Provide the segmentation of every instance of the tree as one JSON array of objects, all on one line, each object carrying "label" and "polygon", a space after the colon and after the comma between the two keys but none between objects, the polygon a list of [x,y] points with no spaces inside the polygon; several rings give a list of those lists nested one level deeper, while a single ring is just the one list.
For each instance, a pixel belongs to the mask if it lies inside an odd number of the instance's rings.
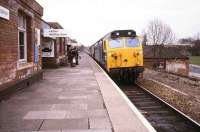
[{"label": "tree", "polygon": [[147,37],[146,32],[143,36],[143,38],[142,45],[145,46],[147,45]]},{"label": "tree", "polygon": [[200,56],[200,39],[197,39],[193,41],[193,45],[190,49],[190,53],[194,56]]},{"label": "tree", "polygon": [[[153,52],[154,58],[157,57],[161,58],[162,51],[163,47],[164,44],[168,44],[173,43],[174,39],[175,41],[175,36],[172,30],[168,25],[164,23],[161,20],[155,19],[151,21],[150,21],[148,25],[147,24],[146,32],[148,43],[148,44],[155,45],[151,47]],[[155,61],[153,65],[154,65],[155,68],[160,65],[160,64],[159,60],[153,60]]]},{"label": "tree", "polygon": [[199,32],[195,34],[194,39],[196,40],[200,40],[200,33]]},{"label": "tree", "polygon": [[157,45],[161,45],[168,44],[172,43],[175,39],[175,36],[171,28],[166,24],[161,21],[161,20],[156,19],[154,20],[149,22],[149,23],[146,30],[147,35],[147,39],[150,44]]},{"label": "tree", "polygon": [[187,48],[188,52],[191,52],[189,53],[193,56],[200,56],[200,33],[196,33],[193,37],[190,37],[179,39],[179,43],[184,44],[191,44],[192,46]]}]

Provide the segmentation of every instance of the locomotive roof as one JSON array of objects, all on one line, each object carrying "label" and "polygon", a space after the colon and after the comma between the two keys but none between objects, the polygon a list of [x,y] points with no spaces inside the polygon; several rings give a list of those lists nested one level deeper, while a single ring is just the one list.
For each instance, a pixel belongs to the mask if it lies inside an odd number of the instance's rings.
[{"label": "locomotive roof", "polygon": [[112,31],[110,34],[111,38],[125,37],[136,37],[136,31],[132,30],[114,30],[116,31]]},{"label": "locomotive roof", "polygon": [[112,34],[118,33],[123,35],[121,36],[125,36],[125,34],[128,35],[127,33],[129,33],[130,31],[131,35],[129,36],[134,37],[138,36],[136,35],[136,31],[134,30],[129,29],[127,30],[115,30],[110,32],[96,42],[92,45],[91,46],[95,45],[95,44],[101,40],[108,38],[109,38],[113,35]]}]

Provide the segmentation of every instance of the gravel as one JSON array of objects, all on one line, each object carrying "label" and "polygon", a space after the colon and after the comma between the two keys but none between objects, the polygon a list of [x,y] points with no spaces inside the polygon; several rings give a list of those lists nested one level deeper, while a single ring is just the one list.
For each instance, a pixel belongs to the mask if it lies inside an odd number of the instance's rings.
[{"label": "gravel", "polygon": [[145,69],[143,76],[143,78],[138,81],[140,85],[144,86],[147,89],[161,98],[181,111],[193,119],[200,123],[200,80],[191,80],[191,79],[178,76],[163,72],[153,71],[154,70]]}]

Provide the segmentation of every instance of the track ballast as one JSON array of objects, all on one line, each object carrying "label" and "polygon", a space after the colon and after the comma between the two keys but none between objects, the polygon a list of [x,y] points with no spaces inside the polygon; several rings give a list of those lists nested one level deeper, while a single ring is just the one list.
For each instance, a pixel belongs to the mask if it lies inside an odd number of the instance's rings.
[{"label": "track ballast", "polygon": [[166,104],[165,103],[146,91],[141,88],[137,85],[131,86],[119,86],[124,92],[131,101],[139,110],[151,124],[158,132],[200,132],[200,128],[198,125],[187,118],[183,116],[183,115],[176,111],[171,107]]}]

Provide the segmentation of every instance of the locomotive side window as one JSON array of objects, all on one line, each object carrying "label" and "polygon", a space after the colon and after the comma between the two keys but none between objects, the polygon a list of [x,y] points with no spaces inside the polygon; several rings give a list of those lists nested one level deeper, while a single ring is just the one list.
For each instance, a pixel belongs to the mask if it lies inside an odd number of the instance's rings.
[{"label": "locomotive side window", "polygon": [[126,47],[138,47],[140,43],[138,39],[136,38],[132,39],[126,39]]},{"label": "locomotive side window", "polygon": [[104,39],[103,44],[103,51],[106,52],[106,41]]},{"label": "locomotive side window", "polygon": [[123,44],[121,40],[117,39],[113,40],[110,40],[109,43],[109,47],[112,48],[122,48],[123,46]]}]

